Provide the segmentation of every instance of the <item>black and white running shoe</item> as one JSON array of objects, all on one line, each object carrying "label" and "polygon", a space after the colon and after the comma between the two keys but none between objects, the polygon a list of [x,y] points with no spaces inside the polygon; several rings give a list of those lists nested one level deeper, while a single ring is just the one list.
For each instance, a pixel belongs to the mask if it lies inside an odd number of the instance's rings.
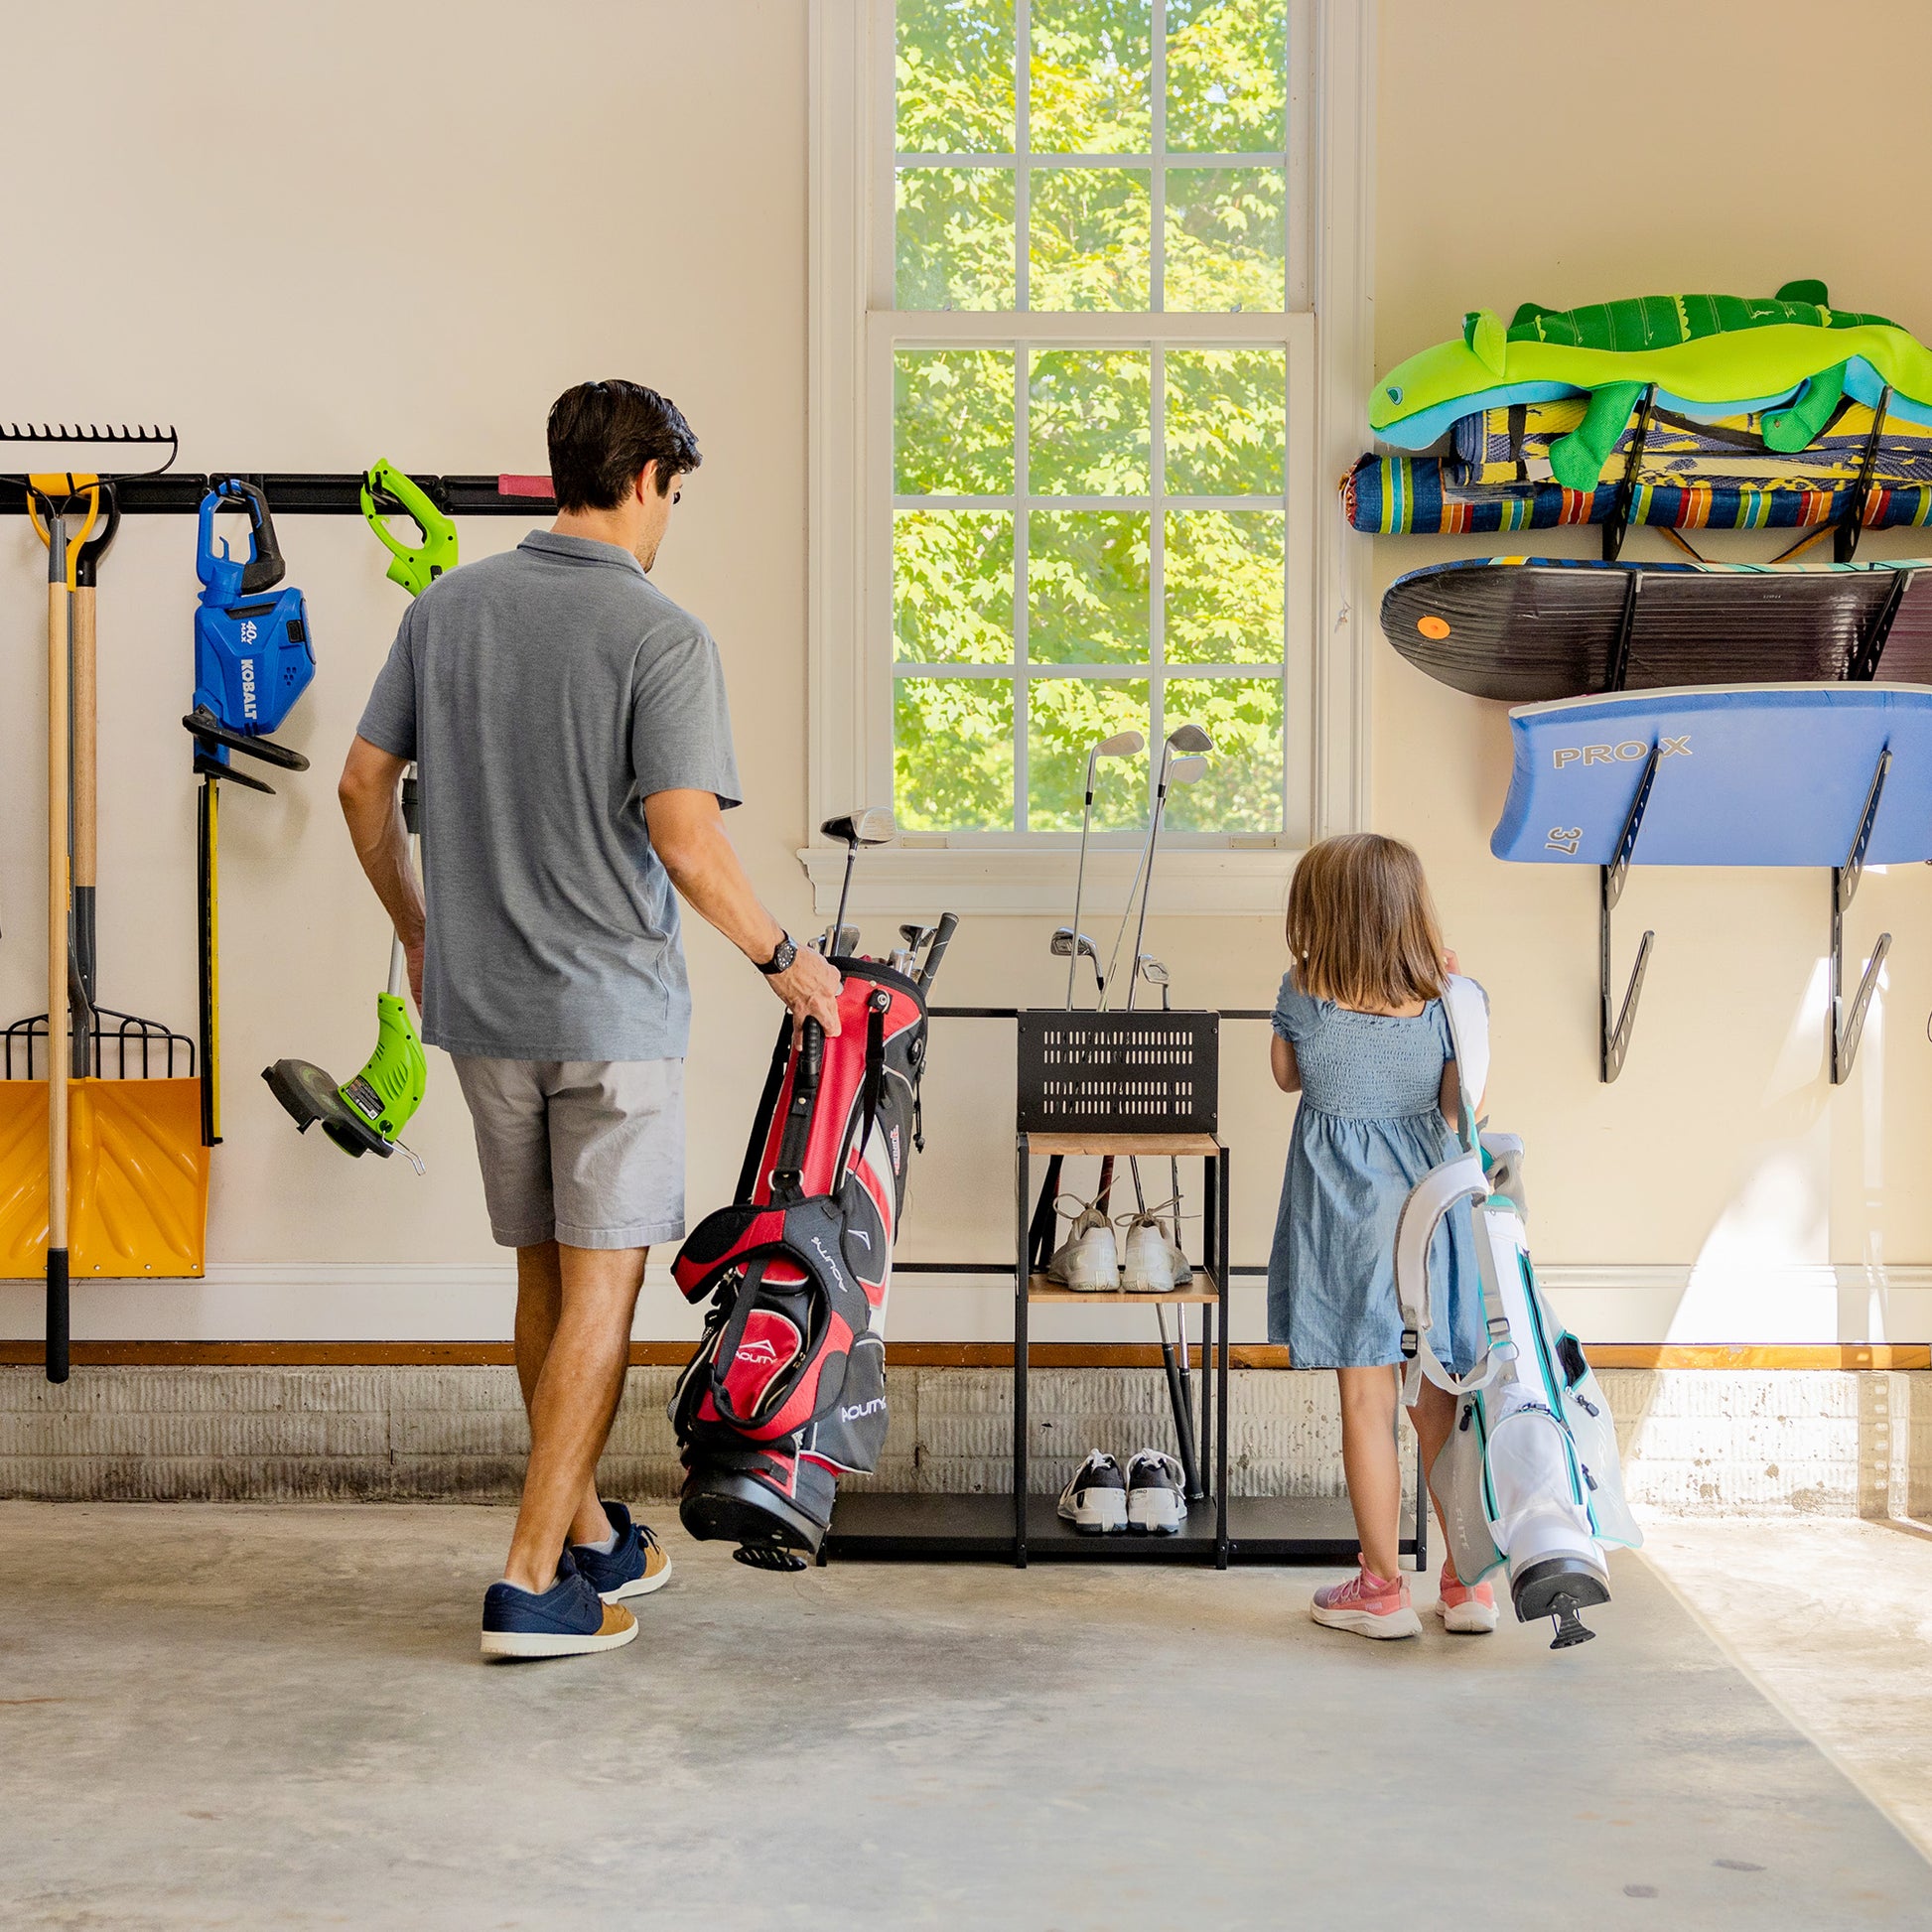
[{"label": "black and white running shoe", "polygon": [[1128,1528],[1128,1481],[1117,1460],[1105,1451],[1093,1450],[1060,1494],[1057,1514],[1083,1535],[1120,1534]]},{"label": "black and white running shoe", "polygon": [[1136,1534],[1177,1535],[1187,1511],[1182,1467],[1173,1456],[1152,1449],[1144,1449],[1131,1459],[1128,1475],[1127,1526]]}]

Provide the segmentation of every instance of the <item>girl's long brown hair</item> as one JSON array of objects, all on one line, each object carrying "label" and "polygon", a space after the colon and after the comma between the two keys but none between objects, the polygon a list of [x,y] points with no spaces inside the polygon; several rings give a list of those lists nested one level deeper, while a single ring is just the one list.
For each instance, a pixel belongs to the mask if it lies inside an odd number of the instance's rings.
[{"label": "girl's long brown hair", "polygon": [[1330,837],[1309,848],[1293,876],[1287,906],[1286,937],[1302,991],[1355,1010],[1391,1009],[1440,998],[1445,990],[1444,945],[1440,923],[1418,854],[1407,843],[1377,834],[1361,833]]}]

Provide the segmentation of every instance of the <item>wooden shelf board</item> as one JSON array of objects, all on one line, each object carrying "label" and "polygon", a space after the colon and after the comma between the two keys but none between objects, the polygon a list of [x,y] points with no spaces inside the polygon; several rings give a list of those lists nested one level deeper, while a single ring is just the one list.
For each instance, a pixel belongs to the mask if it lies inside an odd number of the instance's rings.
[{"label": "wooden shelf board", "polygon": [[1204,1269],[1196,1266],[1189,1286],[1165,1293],[1133,1292],[1120,1289],[1109,1291],[1086,1291],[1069,1289],[1042,1275],[1030,1276],[1028,1298],[1030,1303],[1112,1305],[1154,1304],[1217,1304],[1220,1291]]},{"label": "wooden shelf board", "polygon": [[1028,1136],[1028,1152],[1035,1158],[1097,1156],[1156,1158],[1174,1157],[1197,1158],[1218,1156],[1222,1149],[1215,1135],[1195,1133],[1167,1134],[1157,1133],[1140,1134],[1035,1133]]}]

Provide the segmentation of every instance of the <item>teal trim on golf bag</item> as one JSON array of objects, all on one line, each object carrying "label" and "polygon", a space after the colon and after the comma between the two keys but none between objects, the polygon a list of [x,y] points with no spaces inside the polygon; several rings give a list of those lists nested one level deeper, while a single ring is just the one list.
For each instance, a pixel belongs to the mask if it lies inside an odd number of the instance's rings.
[{"label": "teal trim on golf bag", "polygon": [[[1634,1547],[1643,1541],[1624,1497],[1615,1433],[1608,1404],[1576,1336],[1562,1326],[1537,1281],[1528,1248],[1520,1138],[1482,1132],[1473,1110],[1487,1082],[1487,1009],[1474,983],[1452,977],[1445,999],[1458,1065],[1458,1153],[1423,1177],[1404,1204],[1396,1239],[1396,1285],[1404,1325],[1403,1398],[1413,1405],[1425,1377],[1458,1397],[1455,1425],[1428,1479],[1444,1515],[1454,1573],[1470,1586],[1507,1565],[1519,1616],[1551,1613],[1532,1584],[1533,1610],[1525,1608],[1524,1579],[1547,1579],[1555,1567],[1598,1580],[1601,1601],[1608,1596],[1603,1545]],[[1429,1346],[1434,1302],[1428,1264],[1431,1241],[1443,1218],[1465,1199],[1471,1207],[1486,1332],[1485,1351],[1465,1376],[1453,1375]]]}]

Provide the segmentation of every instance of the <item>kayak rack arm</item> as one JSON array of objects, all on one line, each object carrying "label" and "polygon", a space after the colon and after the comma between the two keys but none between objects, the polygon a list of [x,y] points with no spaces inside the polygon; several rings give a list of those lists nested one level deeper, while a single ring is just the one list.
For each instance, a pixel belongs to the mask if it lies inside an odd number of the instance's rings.
[{"label": "kayak rack arm", "polygon": [[1626,1054],[1654,940],[1654,930],[1645,929],[1620,1006],[1613,1004],[1612,975],[1611,914],[1620,897],[1660,760],[1662,746],[1653,744],[1610,864],[1599,868],[1599,1081],[1606,1084],[1618,1078]]},{"label": "kayak rack arm", "polygon": [[1848,1008],[1844,990],[1844,914],[1857,893],[1891,759],[1888,745],[1880,754],[1855,839],[1846,863],[1832,871],[1830,945],[1830,1048],[1832,1085],[1845,1084],[1855,1063],[1869,1004],[1893,935],[1881,932]]}]

